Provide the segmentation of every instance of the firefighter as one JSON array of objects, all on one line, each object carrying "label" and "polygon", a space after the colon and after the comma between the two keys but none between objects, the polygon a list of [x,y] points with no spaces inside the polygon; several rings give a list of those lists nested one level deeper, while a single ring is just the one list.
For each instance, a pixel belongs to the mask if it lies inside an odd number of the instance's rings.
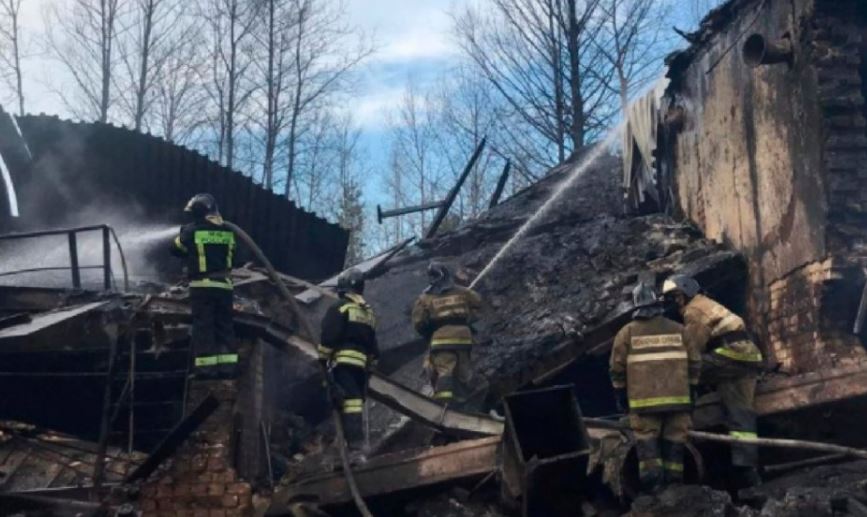
[{"label": "firefighter", "polygon": [[430,284],[416,301],[411,314],[415,330],[430,343],[428,363],[435,398],[444,403],[459,407],[463,405],[470,394],[469,384],[472,379],[471,360],[471,352],[474,341],[473,331],[471,324],[477,319],[481,306],[481,298],[475,291],[456,285],[451,272],[445,264],[432,260],[427,271]]},{"label": "firefighter", "polygon": [[328,374],[334,397],[340,411],[347,445],[356,460],[363,460],[362,449],[364,441],[363,414],[368,378],[368,369],[378,356],[378,347],[375,330],[375,314],[363,297],[365,280],[362,272],[354,268],[346,271],[338,277],[338,300],[327,311],[321,323],[320,343],[318,347],[319,359]]},{"label": "firefighter", "polygon": [[642,490],[652,492],[667,484],[681,483],[683,479],[685,445],[691,425],[691,411],[701,366],[699,352],[688,347],[682,325],[663,316],[664,308],[651,287],[640,282],[633,290],[633,320],[621,329],[615,337],[610,360],[610,374],[619,410],[628,412],[629,423],[635,437]]},{"label": "firefighter", "polygon": [[[718,393],[726,414],[725,424],[731,437],[757,437],[756,418],[754,401],[757,378],[763,367],[762,354],[748,333],[742,319],[719,303],[700,293],[700,285],[692,278],[685,275],[673,275],[663,283],[663,295],[678,307],[685,323],[685,335],[702,353],[702,384],[713,388]],[[731,447],[732,463],[740,483],[753,487],[760,482],[758,471],[758,450],[756,445],[735,444]]]},{"label": "firefighter", "polygon": [[192,197],[183,211],[192,215],[193,222],[182,227],[173,244],[172,254],[186,259],[186,268],[189,281],[189,297],[192,315],[191,345],[194,353],[195,376],[199,378],[230,378],[237,372],[238,356],[233,343],[233,285],[230,277],[236,245],[234,232],[225,227],[214,197],[206,192]]}]

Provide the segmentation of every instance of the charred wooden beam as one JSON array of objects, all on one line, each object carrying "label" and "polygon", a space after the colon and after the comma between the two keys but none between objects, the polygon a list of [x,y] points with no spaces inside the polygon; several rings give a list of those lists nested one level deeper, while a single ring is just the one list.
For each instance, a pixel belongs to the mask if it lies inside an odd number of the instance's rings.
[{"label": "charred wooden beam", "polygon": [[[407,491],[445,482],[462,480],[483,476],[493,471],[497,464],[497,450],[501,437],[490,437],[481,439],[464,441],[440,447],[403,452],[374,458],[353,472],[363,497],[370,497]],[[351,502],[351,496],[342,471],[316,474],[300,479],[292,485],[275,493],[268,515],[279,515],[288,513],[292,503],[301,500],[315,500],[326,506],[345,504]]]},{"label": "charred wooden beam", "polygon": [[185,418],[175,426],[142,464],[138,467],[125,479],[125,484],[145,479],[158,468],[161,463],[173,455],[189,436],[204,423],[211,414],[219,407],[220,403],[213,395],[209,395]]},{"label": "charred wooden beam", "polygon": [[443,202],[443,206],[439,210],[426,233],[425,238],[429,239],[436,235],[437,230],[445,219],[460,190],[476,163],[486,145],[486,138],[483,138],[476,148],[468,163],[466,165],[462,173],[457,182],[450,191]]},{"label": "charred wooden beam", "polygon": [[510,171],[511,167],[511,161],[507,160],[503,170],[499,178],[496,186],[489,205],[489,209],[491,209],[498,205],[501,197],[503,193]]}]

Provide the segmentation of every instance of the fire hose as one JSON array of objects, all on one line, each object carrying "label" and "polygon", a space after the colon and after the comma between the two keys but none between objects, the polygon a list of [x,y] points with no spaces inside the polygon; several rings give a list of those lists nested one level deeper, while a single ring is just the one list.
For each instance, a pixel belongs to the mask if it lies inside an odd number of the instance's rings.
[{"label": "fire hose", "polygon": [[[259,262],[265,267],[269,277],[277,288],[279,293],[294,314],[297,324],[305,338],[313,340],[314,335],[308,321],[303,316],[295,299],[283,282],[273,265],[251,237],[240,227],[228,221],[224,221],[224,226],[233,231],[250,249],[254,254]],[[346,448],[345,436],[341,418],[336,406],[332,405],[332,416],[334,420],[337,437],[338,446],[344,474],[356,507],[363,517],[373,517],[361,495],[354,477]],[[332,389],[325,367],[321,366],[321,372],[325,381],[325,387],[329,401],[332,401]]]},{"label": "fire hose", "polygon": [[[698,441],[708,441],[720,443],[754,445],[762,447],[781,448],[786,448],[830,453],[863,459],[867,459],[867,450],[823,442],[789,439],[757,437],[745,437],[690,430],[688,436],[692,439]],[[610,420],[602,418],[584,418],[584,423],[589,427],[625,431],[629,430],[629,425],[623,422]]]}]

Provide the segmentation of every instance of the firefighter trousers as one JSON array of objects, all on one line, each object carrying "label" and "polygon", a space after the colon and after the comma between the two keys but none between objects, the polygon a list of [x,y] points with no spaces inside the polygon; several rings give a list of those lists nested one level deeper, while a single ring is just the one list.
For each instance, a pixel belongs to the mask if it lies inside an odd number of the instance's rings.
[{"label": "firefighter trousers", "polygon": [[367,384],[367,372],[365,368],[344,364],[338,364],[333,367],[332,374],[335,386],[338,405],[344,430],[344,437],[350,449],[361,449],[364,440],[363,419],[363,410],[366,396]]},{"label": "firefighter trousers", "polygon": [[211,369],[225,365],[233,369],[237,365],[238,359],[237,353],[234,349],[233,310],[233,290],[214,287],[191,287],[189,297],[190,301],[192,322],[191,343],[197,369]]},{"label": "firefighter trousers", "polygon": [[[757,437],[757,428],[755,406],[755,392],[758,374],[758,369],[748,364],[741,364],[713,353],[703,354],[701,382],[714,388],[719,396],[725,412],[725,425],[730,435],[736,437]],[[733,444],[731,448],[732,465],[736,467],[758,467],[758,447],[754,445]]]},{"label": "firefighter trousers", "polygon": [[434,398],[443,402],[460,405],[464,403],[470,392],[470,382],[472,378],[470,349],[457,349],[455,350],[432,350],[429,356],[429,360],[431,375],[431,382],[434,392]]},{"label": "firefighter trousers", "polygon": [[692,422],[690,412],[672,412],[641,414],[629,413],[629,422],[636,441],[636,450],[639,461],[639,471],[642,489],[650,490],[664,483],[678,483],[683,481],[685,445]]}]

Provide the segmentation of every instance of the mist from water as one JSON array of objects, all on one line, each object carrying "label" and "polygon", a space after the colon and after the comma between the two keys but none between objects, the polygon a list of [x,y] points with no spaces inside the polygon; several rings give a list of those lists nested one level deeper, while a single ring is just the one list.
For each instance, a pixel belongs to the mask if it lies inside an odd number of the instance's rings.
[{"label": "mist from water", "polygon": [[[64,234],[37,238],[0,242],[0,284],[57,287],[71,287],[70,259],[68,237]],[[124,252],[131,282],[142,281],[158,281],[160,277],[150,257],[156,253],[169,253],[171,242],[178,232],[178,226],[165,224],[147,225],[128,224],[114,229]],[[82,287],[102,289],[103,281],[103,239],[101,230],[77,234],[77,251],[81,274]],[[113,238],[111,244],[111,269],[116,287],[122,289],[123,270],[121,258]],[[64,268],[51,271],[38,271],[9,275],[4,274],[28,269],[47,268]]]},{"label": "mist from water", "polygon": [[588,170],[602,157],[621,135],[626,123],[622,122],[615,127],[609,130],[601,141],[595,144],[574,166],[567,176],[555,188],[551,195],[500,249],[472,282],[469,288],[474,288],[511,250],[514,245],[522,238],[539,222],[549,213],[556,203],[575,183]]}]

